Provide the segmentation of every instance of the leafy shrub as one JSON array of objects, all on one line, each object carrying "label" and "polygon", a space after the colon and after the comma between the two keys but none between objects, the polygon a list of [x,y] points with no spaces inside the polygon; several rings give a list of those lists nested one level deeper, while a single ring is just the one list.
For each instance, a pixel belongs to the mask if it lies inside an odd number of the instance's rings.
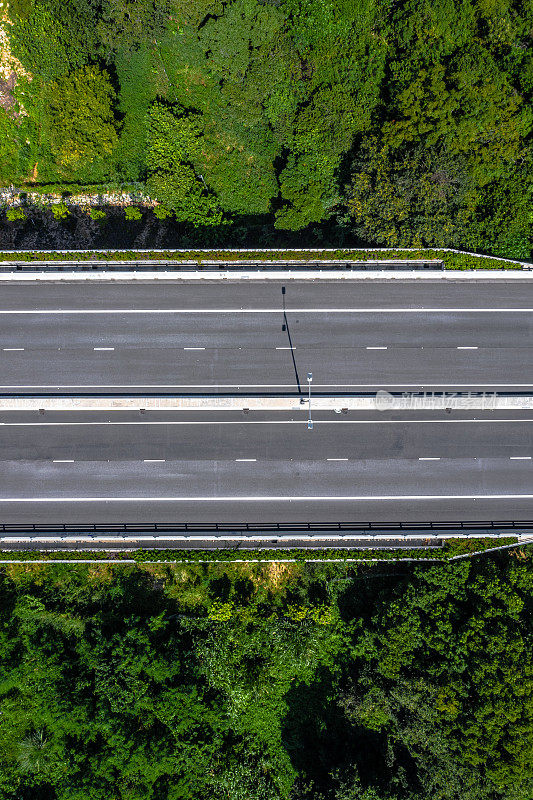
[{"label": "leafy shrub", "polygon": [[19,207],[9,207],[6,212],[6,217],[8,221],[13,222],[26,220],[27,216],[23,209]]},{"label": "leafy shrub", "polygon": [[147,185],[150,191],[170,209],[174,212],[178,221],[190,222],[196,225],[219,225],[222,221],[222,212],[215,197],[196,170],[194,164],[199,156],[200,147],[198,123],[194,116],[186,114],[183,108],[156,102],[151,107],[148,120],[148,147],[146,161],[149,174]]},{"label": "leafy shrub", "polygon": [[125,219],[129,221],[138,221],[142,219],[142,215],[141,211],[137,208],[133,206],[127,206],[125,209]]},{"label": "leafy shrub", "polygon": [[64,203],[59,203],[57,204],[51,204],[51,210],[53,215],[56,220],[62,220],[67,218],[70,214],[70,213],[67,207]]},{"label": "leafy shrub", "polygon": [[48,115],[46,136],[49,144],[50,154],[58,174],[69,179],[102,179],[106,169],[105,164],[118,142],[113,106],[115,95],[109,74],[95,66],[86,66],[48,83],[43,91]]},{"label": "leafy shrub", "polygon": [[172,212],[163,206],[159,204],[154,207],[153,211],[154,215],[158,220],[162,221],[166,219],[171,216]]},{"label": "leafy shrub", "polygon": [[17,178],[19,171],[20,152],[19,127],[14,118],[7,113],[4,109],[0,107],[0,184],[6,185],[12,182]]},{"label": "leafy shrub", "polygon": [[96,208],[89,208],[87,212],[88,216],[94,221],[102,222],[107,218],[107,214],[103,210]]},{"label": "leafy shrub", "polygon": [[215,601],[211,605],[209,610],[208,617],[210,620],[218,622],[226,622],[232,618],[234,609],[231,603],[226,603]]}]

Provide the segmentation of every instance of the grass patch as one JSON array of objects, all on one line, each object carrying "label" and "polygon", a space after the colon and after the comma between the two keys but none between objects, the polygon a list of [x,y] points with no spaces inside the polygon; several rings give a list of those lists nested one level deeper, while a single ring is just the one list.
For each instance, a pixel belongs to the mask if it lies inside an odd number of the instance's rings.
[{"label": "grass patch", "polygon": [[241,561],[257,562],[290,561],[303,563],[312,561],[395,560],[402,560],[406,559],[424,561],[448,560],[453,557],[478,553],[519,544],[516,537],[468,539],[447,539],[442,547],[385,549],[369,548],[352,549],[348,548],[333,548],[299,549],[284,548],[253,550],[241,550],[237,548],[206,550],[167,549],[153,550],[148,549],[116,552],[96,551],[0,551],[0,561],[56,561],[60,560],[79,561],[95,560],[100,561],[133,561],[137,563],[189,563],[212,562],[223,563]]},{"label": "grass patch", "polygon": [[131,250],[49,252],[29,251],[0,251],[0,261],[16,260],[25,262],[74,260],[81,261],[119,261],[130,262],[151,260],[158,261],[172,260],[176,262],[195,261],[223,261],[237,264],[242,261],[259,260],[265,262],[288,259],[296,261],[352,260],[359,261],[387,260],[418,261],[438,260],[443,262],[445,269],[461,270],[478,269],[521,269],[520,264],[509,260],[499,260],[490,256],[473,256],[466,253],[459,253],[428,249],[424,250],[406,251],[400,249],[391,251],[342,249],[334,250],[321,250],[314,252],[307,250],[261,250],[242,252],[235,250],[218,249],[207,252],[196,249],[178,251],[170,250],[158,250],[142,252]]}]

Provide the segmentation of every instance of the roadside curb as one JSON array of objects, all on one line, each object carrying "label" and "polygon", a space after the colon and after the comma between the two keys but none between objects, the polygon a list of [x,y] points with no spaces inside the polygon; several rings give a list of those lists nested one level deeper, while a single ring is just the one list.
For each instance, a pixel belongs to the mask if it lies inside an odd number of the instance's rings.
[{"label": "roadside curb", "polygon": [[524,269],[510,270],[450,270],[342,270],[278,270],[178,271],[174,270],[156,271],[93,271],[57,272],[51,271],[31,272],[17,271],[9,273],[0,271],[0,282],[117,282],[207,282],[260,281],[264,282],[275,281],[393,281],[484,282],[533,281],[533,270]]},{"label": "roadside curb", "polygon": [[[84,551],[83,545],[96,549],[95,545],[106,545],[105,552],[121,552],[125,550],[148,547],[156,542],[165,543],[173,549],[203,549],[201,548],[188,548],[186,544],[206,542],[221,545],[237,545],[268,542],[274,535],[270,532],[263,535],[232,535],[222,533],[218,535],[140,534],[134,535],[120,534],[78,534],[72,533],[57,535],[52,534],[12,535],[0,537],[0,551],[5,551],[8,544],[32,545],[36,550],[46,552],[54,549],[54,545],[66,551],[65,545],[76,545],[69,552]],[[382,541],[395,541],[403,543],[412,543],[412,547],[421,547],[420,542],[434,542],[458,539],[474,540],[479,539],[505,539],[511,535],[517,537],[517,542],[512,545],[533,543],[532,533],[514,533],[512,529],[503,531],[486,532],[430,531],[407,533],[398,533],[391,531],[379,534],[367,533],[357,536],[353,533],[345,534],[301,533],[278,535],[278,545],[295,548],[295,542],[329,542],[328,547],[349,548],[354,539],[360,540],[364,538],[368,545],[358,545],[356,549],[377,549]]]}]

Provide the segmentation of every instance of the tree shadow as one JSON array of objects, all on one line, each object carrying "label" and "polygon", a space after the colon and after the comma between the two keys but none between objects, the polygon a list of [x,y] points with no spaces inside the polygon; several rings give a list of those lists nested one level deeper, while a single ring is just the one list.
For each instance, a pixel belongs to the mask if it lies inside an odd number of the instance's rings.
[{"label": "tree shadow", "polygon": [[[126,220],[123,206],[98,206],[105,214],[105,218],[97,222],[92,222],[85,208],[69,206],[70,215],[62,221],[54,220],[48,208],[28,203],[24,207],[26,220],[8,223],[3,215],[0,219],[0,248],[7,250],[60,249],[74,250],[83,249],[139,249],[252,248],[346,247],[366,246],[346,227],[338,224],[333,220],[313,225],[299,231],[286,231],[275,228],[273,215],[260,215],[234,216],[223,225],[197,226],[178,222],[172,217],[162,220],[158,219],[150,208],[143,209],[141,221]],[[72,186],[62,194],[76,194],[80,187]]]},{"label": "tree shadow", "polygon": [[311,684],[298,684],[291,689],[285,697],[287,709],[282,728],[282,733],[287,753],[303,784],[312,784],[314,794],[333,800],[335,791],[331,775],[337,773],[358,776],[363,786],[370,785],[379,786],[385,784],[389,771],[386,761],[387,744],[385,735],[353,724],[347,717],[341,706],[335,701],[332,677],[328,670],[321,668]]}]

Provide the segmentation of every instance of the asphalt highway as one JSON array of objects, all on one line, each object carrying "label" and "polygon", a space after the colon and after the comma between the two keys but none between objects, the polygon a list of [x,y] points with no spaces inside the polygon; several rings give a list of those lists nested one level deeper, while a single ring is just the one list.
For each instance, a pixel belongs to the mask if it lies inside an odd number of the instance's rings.
[{"label": "asphalt highway", "polygon": [[[307,429],[307,405],[299,412],[204,412],[1,412],[0,417],[0,522],[6,524],[214,523],[387,522],[533,519],[533,415],[529,412],[315,412],[313,430]],[[306,373],[313,372],[313,391],[334,394],[389,389],[533,391],[533,284],[529,282],[498,283],[289,281],[286,286],[257,281],[142,283],[118,281],[112,284],[38,283],[3,285],[0,297],[0,394],[217,394],[292,394],[307,390]]]},{"label": "asphalt highway", "polygon": [[4,412],[0,417],[0,520],[5,524],[71,524],[128,522],[263,523],[312,522],[533,519],[533,416],[527,412],[501,412],[317,413],[313,430],[307,430],[305,407],[301,413],[173,412],[128,413],[58,412]]},{"label": "asphalt highway", "polygon": [[371,391],[379,389],[526,391],[533,388],[533,283],[512,283],[366,282],[291,281],[282,295],[282,285],[258,282],[139,284],[119,282],[107,286],[52,283],[3,285],[0,300],[0,394],[69,393],[205,394],[214,393],[294,393],[306,388],[306,374],[313,372],[313,391],[331,393]]}]

